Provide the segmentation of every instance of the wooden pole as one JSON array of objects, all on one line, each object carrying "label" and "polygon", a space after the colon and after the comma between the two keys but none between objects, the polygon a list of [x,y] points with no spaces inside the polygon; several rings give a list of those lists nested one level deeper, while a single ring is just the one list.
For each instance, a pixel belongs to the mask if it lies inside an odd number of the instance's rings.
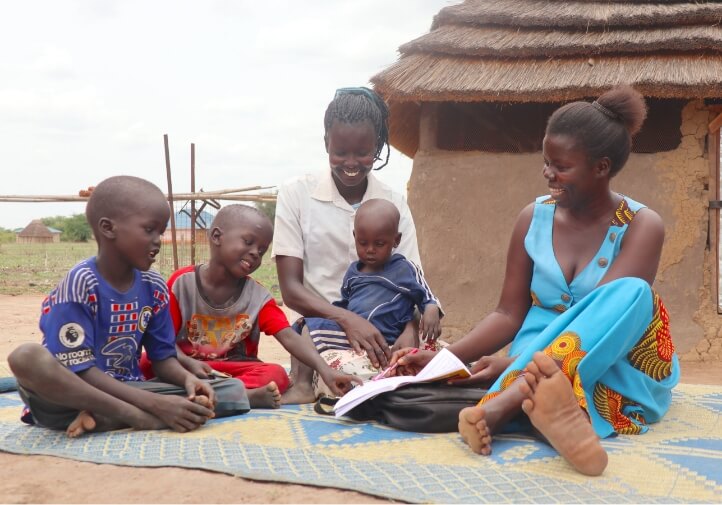
[{"label": "wooden pole", "polygon": [[[191,264],[196,265],[195,257],[196,249],[196,230],[195,228],[196,220],[195,199],[191,199],[191,235],[190,239],[191,245]],[[191,193],[195,193],[195,144],[191,142]]]},{"label": "wooden pole", "polygon": [[722,112],[721,112],[709,123],[708,127],[709,133],[713,134],[714,133],[722,127]]},{"label": "wooden pole", "polygon": [[164,134],[164,145],[168,193],[167,197],[169,202],[171,212],[170,216],[173,254],[174,271],[178,269],[178,260],[176,236],[175,215],[174,205],[173,201],[172,182],[170,161],[169,154],[168,134]]},{"label": "wooden pole", "polygon": [[[714,296],[714,302],[717,308],[717,314],[722,313],[722,308],[719,297],[720,289],[720,274],[719,270],[720,248],[720,208],[710,206],[708,214],[708,223],[710,246],[714,248],[714,252],[713,256],[715,260],[713,271],[718,273],[715,277],[716,282],[711,290]],[[720,198],[720,129],[710,131],[708,135],[708,149],[709,175],[708,192],[710,201],[718,201]]]},{"label": "wooden pole", "polygon": [[[263,202],[264,201],[272,202],[276,201],[276,196],[271,194],[253,194],[249,195],[225,194],[220,194],[216,192],[201,192],[197,193],[178,193],[173,195],[175,200],[218,200]],[[90,198],[86,196],[62,195],[55,196],[51,195],[0,195],[0,202],[38,203],[43,202],[51,203],[70,202],[86,202]]]}]

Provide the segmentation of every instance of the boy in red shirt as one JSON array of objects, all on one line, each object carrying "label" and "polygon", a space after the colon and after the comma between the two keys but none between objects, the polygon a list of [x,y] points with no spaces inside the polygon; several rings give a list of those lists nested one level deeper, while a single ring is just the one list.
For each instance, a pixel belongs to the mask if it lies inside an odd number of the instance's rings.
[{"label": "boy in red shirt", "polygon": [[[261,332],[275,336],[289,353],[318,372],[327,384],[340,396],[358,379],[330,368],[316,351],[311,341],[295,332],[267,289],[248,276],[261,265],[262,258],[271,243],[273,234],[271,221],[262,213],[253,207],[237,204],[223,207],[214,219],[209,233],[210,259],[207,264],[185,267],[172,274],[168,282],[170,294],[170,310],[176,331],[179,358],[184,366],[201,378],[219,372],[241,379],[246,386],[251,407],[278,408],[283,401],[282,395],[291,385],[287,374],[281,365],[259,361],[257,354]],[[144,367],[144,372],[152,372],[148,367]]]}]

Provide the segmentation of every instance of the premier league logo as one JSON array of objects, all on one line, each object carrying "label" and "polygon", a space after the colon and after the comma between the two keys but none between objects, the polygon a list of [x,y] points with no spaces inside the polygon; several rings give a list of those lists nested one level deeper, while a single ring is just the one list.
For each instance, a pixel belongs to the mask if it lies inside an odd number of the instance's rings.
[{"label": "premier league logo", "polygon": [[141,332],[145,332],[152,315],[152,311],[151,307],[146,306],[141,310],[139,318],[138,326]]},{"label": "premier league logo", "polygon": [[83,344],[85,337],[84,330],[80,324],[76,323],[67,323],[60,328],[59,337],[60,342],[67,348],[77,348]]}]

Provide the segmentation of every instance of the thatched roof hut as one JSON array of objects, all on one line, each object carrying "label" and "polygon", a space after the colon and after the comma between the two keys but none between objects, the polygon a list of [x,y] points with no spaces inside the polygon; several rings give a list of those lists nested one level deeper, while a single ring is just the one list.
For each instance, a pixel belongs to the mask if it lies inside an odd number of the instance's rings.
[{"label": "thatched roof hut", "polygon": [[60,239],[60,231],[48,228],[40,219],[36,220],[32,220],[26,227],[16,234],[16,243],[57,243]]},{"label": "thatched roof hut", "polygon": [[[507,241],[516,215],[535,195],[547,192],[539,171],[541,165],[540,148],[547,117],[563,102],[594,97],[617,84],[631,84],[646,95],[650,112],[645,126],[635,139],[635,152],[615,183],[619,189],[659,211],[667,225],[667,240],[656,287],[668,298],[682,354],[695,357],[722,356],[722,339],[718,338],[716,248],[705,249],[708,239],[716,243],[718,218],[708,211],[708,200],[718,200],[719,174],[719,130],[722,115],[722,1],[608,1],[468,0],[441,10],[433,20],[430,32],[401,46],[398,61],[370,79],[389,104],[391,112],[391,144],[415,159],[408,197],[417,222],[425,268],[449,313],[447,326],[453,334],[463,333],[486,311],[495,306],[501,284]],[[452,259],[433,244],[453,243]],[[467,223],[476,229],[456,231],[455,222]],[[462,289],[489,285],[488,293]]]}]

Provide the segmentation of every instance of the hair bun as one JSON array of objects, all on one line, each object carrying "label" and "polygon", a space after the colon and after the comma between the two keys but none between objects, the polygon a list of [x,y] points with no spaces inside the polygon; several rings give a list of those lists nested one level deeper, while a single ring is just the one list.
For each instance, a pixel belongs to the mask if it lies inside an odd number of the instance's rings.
[{"label": "hair bun", "polygon": [[620,85],[602,94],[597,100],[598,103],[616,115],[625,126],[631,135],[635,135],[641,128],[647,114],[647,107],[644,97],[641,93],[630,86],[626,85]]}]

